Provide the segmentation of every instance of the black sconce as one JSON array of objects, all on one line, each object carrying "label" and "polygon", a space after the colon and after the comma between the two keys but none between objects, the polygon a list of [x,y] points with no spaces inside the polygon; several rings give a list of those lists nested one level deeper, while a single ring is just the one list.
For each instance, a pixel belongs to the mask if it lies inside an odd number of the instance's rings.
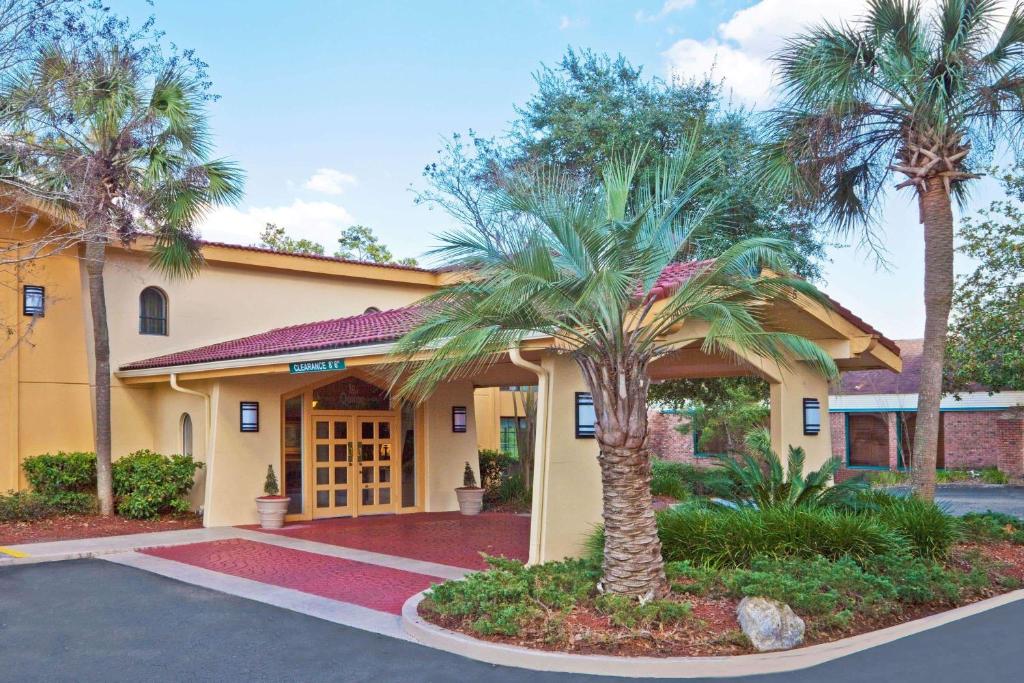
[{"label": "black sconce", "polygon": [[259,402],[254,402],[244,401],[240,403],[240,432],[259,432]]},{"label": "black sconce", "polygon": [[45,289],[41,286],[25,285],[23,288],[23,312],[24,316],[43,317],[45,314]]},{"label": "black sconce", "polygon": [[821,426],[821,409],[819,400],[812,398],[805,398],[803,401],[803,433],[806,435],[819,435]]},{"label": "black sconce", "polygon": [[592,395],[587,392],[575,392],[575,438],[595,438],[595,433],[596,415]]},{"label": "black sconce", "polygon": [[467,408],[464,406],[452,406],[452,431],[455,433],[465,433],[467,430]]}]

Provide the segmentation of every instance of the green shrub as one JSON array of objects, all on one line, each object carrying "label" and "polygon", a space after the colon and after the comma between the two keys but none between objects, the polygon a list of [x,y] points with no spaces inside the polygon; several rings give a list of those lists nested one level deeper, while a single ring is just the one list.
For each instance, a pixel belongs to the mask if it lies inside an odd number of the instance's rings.
[{"label": "green shrub", "polygon": [[594,592],[600,573],[599,567],[585,560],[570,560],[527,567],[516,561],[488,558],[491,570],[469,574],[460,581],[451,581],[432,587],[427,594],[426,608],[443,615],[467,618],[473,630],[484,635],[499,634],[514,636],[527,623],[545,611],[568,611],[581,600],[588,599]]},{"label": "green shrub", "polygon": [[95,454],[88,452],[77,452],[69,453],[59,452],[55,454],[46,454],[29,457],[21,464],[32,489],[42,497],[48,505],[58,511],[68,513],[82,513],[95,511],[96,467]]},{"label": "green shrub", "polygon": [[688,470],[695,468],[682,463],[667,461],[655,458],[651,462],[652,477],[651,484],[651,491],[653,495],[666,496],[680,500],[688,498],[693,491],[689,482],[692,475]]},{"label": "green shrub", "polygon": [[726,455],[714,455],[721,479],[709,481],[715,494],[738,505],[756,507],[760,509],[848,507],[854,505],[860,493],[870,486],[861,478],[849,479],[833,485],[832,480],[839,467],[839,460],[832,459],[816,471],[804,474],[805,454],[803,449],[790,446],[785,470],[778,454],[771,448],[769,432],[762,429],[750,433],[747,438],[747,453],[738,456]]},{"label": "green shrub", "polygon": [[189,508],[187,496],[193,485],[195,473],[203,465],[194,461],[191,456],[174,455],[169,457],[146,450],[142,450],[117,459],[113,465],[113,485],[119,514],[131,518],[152,518],[163,512],[186,512]]},{"label": "green shrub", "polygon": [[721,566],[747,566],[757,556],[790,557],[812,557],[819,555],[834,559],[848,555],[856,559],[898,551],[907,543],[900,534],[873,516],[828,509],[813,510],[795,509],[703,509],[696,507],[684,507],[662,511],[657,518],[665,561],[689,561],[700,565]]},{"label": "green shrub", "polygon": [[612,623],[618,626],[630,629],[648,629],[655,626],[664,626],[678,623],[687,619],[692,615],[692,604],[666,600],[651,600],[641,603],[633,597],[609,594],[602,594],[595,599],[595,606],[598,611],[609,616]]},{"label": "green shrub", "polygon": [[963,469],[940,469],[936,471],[936,483],[942,484],[969,481],[975,478],[970,471]]},{"label": "green shrub", "polygon": [[500,450],[482,449],[478,451],[481,486],[486,489],[496,489],[509,472],[513,464],[517,462],[517,458]]},{"label": "green shrub", "polygon": [[910,478],[908,473],[898,471],[887,470],[869,473],[866,478],[873,486],[896,486],[908,484]]},{"label": "green shrub", "polygon": [[898,589],[889,578],[867,572],[848,556],[832,561],[821,557],[810,559],[772,558],[756,558],[749,569],[739,569],[723,574],[723,583],[734,597],[755,596],[768,597],[788,604],[798,613],[819,618],[819,624],[842,627],[847,625],[855,614],[881,615],[892,612],[897,607]]},{"label": "green shrub", "polygon": [[1008,478],[1005,473],[994,467],[981,469],[980,478],[985,484],[991,484],[1004,485],[1008,483]]},{"label": "green shrub", "polygon": [[28,521],[54,515],[60,511],[48,503],[45,497],[39,493],[28,491],[10,491],[5,495],[0,493],[0,522]]},{"label": "green shrub", "polygon": [[877,510],[867,511],[863,514],[877,518],[904,536],[910,543],[910,552],[917,556],[934,559],[945,557],[954,543],[960,538],[961,526],[958,519],[948,514],[933,502],[923,501],[915,497],[888,496],[883,494],[873,496],[873,500],[877,506]]},{"label": "green shrub", "polygon": [[1009,541],[1019,544],[1024,544],[1024,520],[1007,514],[988,511],[984,513],[968,513],[962,517],[961,522],[963,529],[963,534],[966,539],[982,541]]}]

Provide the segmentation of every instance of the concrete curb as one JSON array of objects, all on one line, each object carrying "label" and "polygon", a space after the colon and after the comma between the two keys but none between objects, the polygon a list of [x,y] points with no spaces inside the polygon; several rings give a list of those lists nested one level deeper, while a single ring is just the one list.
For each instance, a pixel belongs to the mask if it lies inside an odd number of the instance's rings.
[{"label": "concrete curb", "polygon": [[1024,588],[931,616],[837,641],[786,651],[734,656],[657,658],[651,657],[619,657],[603,655],[584,655],[545,651],[501,644],[474,638],[433,625],[418,616],[418,607],[426,592],[418,593],[403,604],[402,626],[409,635],[423,645],[491,664],[544,671],[595,675],[646,678],[713,678],[789,672],[807,668],[881,645],[1024,599]]}]

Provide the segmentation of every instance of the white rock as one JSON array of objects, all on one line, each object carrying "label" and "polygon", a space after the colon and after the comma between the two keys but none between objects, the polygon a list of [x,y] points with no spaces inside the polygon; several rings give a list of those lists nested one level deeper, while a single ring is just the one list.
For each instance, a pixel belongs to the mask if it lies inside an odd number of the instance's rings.
[{"label": "white rock", "polygon": [[758,651],[789,649],[798,645],[804,640],[805,625],[802,619],[794,613],[788,605],[767,598],[757,597],[745,597],[738,606],[737,615],[739,623],[744,633]]}]

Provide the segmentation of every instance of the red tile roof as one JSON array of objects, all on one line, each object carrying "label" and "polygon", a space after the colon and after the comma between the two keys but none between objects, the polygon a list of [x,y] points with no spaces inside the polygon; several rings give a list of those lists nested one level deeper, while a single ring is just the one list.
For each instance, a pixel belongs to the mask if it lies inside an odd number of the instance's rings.
[{"label": "red tile roof", "polygon": [[843,373],[838,386],[835,390],[835,395],[892,394],[916,394],[919,390],[921,372],[923,339],[896,340],[902,361],[902,370],[899,374],[888,370],[866,370],[850,371]]},{"label": "red tile roof", "polygon": [[356,346],[397,340],[420,319],[421,313],[417,307],[410,307],[374,312],[343,318],[278,328],[262,333],[180,352],[155,357],[121,366],[120,370],[132,370],[195,364]]},{"label": "red tile roof", "polygon": [[[422,317],[422,310],[414,305],[408,307],[274,329],[266,332],[202,347],[143,360],[121,366],[120,370],[136,370],[214,362],[357,346],[397,340]],[[665,268],[652,289],[652,294],[659,299],[670,295],[684,282],[711,264],[710,260],[675,263]],[[882,345],[898,354],[899,348],[875,329],[833,300],[835,311],[868,334],[877,335]],[[222,245],[241,248],[236,245]],[[253,247],[256,251],[266,251]]]}]

